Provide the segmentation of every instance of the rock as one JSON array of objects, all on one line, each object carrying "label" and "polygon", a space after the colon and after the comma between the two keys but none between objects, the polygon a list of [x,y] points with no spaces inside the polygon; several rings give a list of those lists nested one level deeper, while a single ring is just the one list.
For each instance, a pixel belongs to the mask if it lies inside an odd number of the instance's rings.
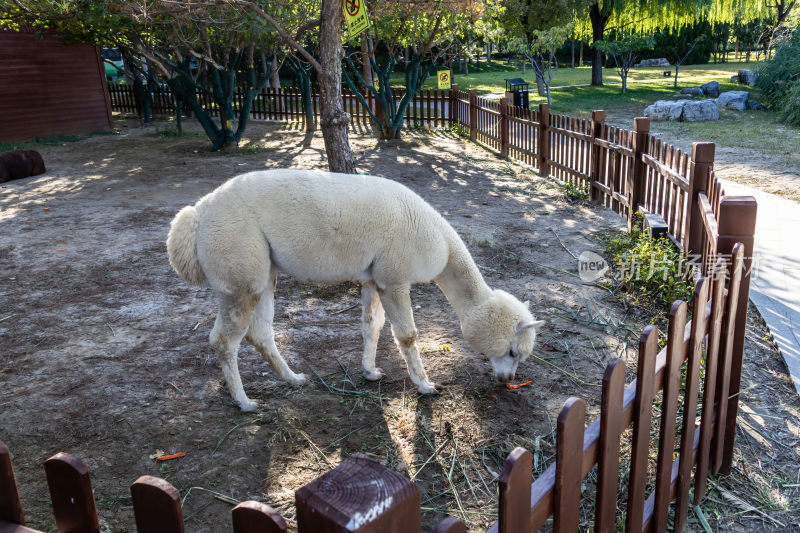
[{"label": "rock", "polygon": [[676,101],[660,100],[644,109],[644,115],[654,120],[687,121],[695,121],[718,120],[719,116],[718,110],[714,101],[710,100],[694,101],[685,99]]},{"label": "rock", "polygon": [[701,86],[702,91],[708,96],[713,98],[717,98],[720,94],[720,84],[716,81],[711,81]]},{"label": "rock", "polygon": [[717,108],[727,108],[742,111],[746,109],[750,94],[749,91],[729,91],[721,93],[717,101]]},{"label": "rock", "polygon": [[693,99],[694,97],[695,96],[691,95],[677,93],[673,95],[670,97],[674,100],[680,100]]},{"label": "rock", "polygon": [[696,121],[715,121],[719,119],[719,114],[717,106],[715,102],[711,100],[701,100],[703,101],[687,102],[683,109],[683,113],[681,117],[681,121],[691,122]]},{"label": "rock", "polygon": [[751,86],[755,86],[757,78],[757,72],[754,70],[749,70],[743,69],[738,71],[738,79],[740,83],[745,84]]},{"label": "rock", "polygon": [[765,106],[754,100],[748,100],[746,106],[747,110],[765,110],[766,108]]},{"label": "rock", "polygon": [[680,94],[695,96],[703,96],[704,92],[702,88],[698,87],[688,87],[690,88],[685,88],[681,89]]},{"label": "rock", "polygon": [[738,75],[734,75],[730,77],[730,81],[734,83],[739,83],[739,77]]},{"label": "rock", "polygon": [[646,59],[641,61],[633,66],[638,67],[663,66],[671,66],[670,62],[665,58],[656,58],[654,59]]}]

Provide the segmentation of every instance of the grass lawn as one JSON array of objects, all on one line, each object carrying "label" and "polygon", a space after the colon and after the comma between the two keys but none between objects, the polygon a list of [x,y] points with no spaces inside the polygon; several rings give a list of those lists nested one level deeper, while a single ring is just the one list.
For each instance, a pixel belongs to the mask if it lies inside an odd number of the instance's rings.
[{"label": "grass lawn", "polygon": [[[512,67],[504,64],[496,63],[487,68],[484,63],[479,71],[471,66],[470,75],[464,75],[456,68],[453,74],[453,82],[458,84],[461,90],[475,89],[478,94],[501,92],[505,90],[505,78],[521,77],[535,86],[535,77],[532,69],[528,68],[525,73],[520,69],[516,70]],[[682,66],[679,75],[679,88],[701,82],[727,80],[740,69],[752,69],[758,65],[754,62],[730,62],[726,63]],[[591,83],[591,66],[573,68],[559,68],[552,81],[552,87],[571,86]],[[675,77],[666,78],[662,74],[668,67],[643,67],[632,69],[629,74],[629,84],[643,80],[650,80],[658,86],[671,87]],[[603,68],[603,82],[619,91],[621,82],[615,68]],[[392,76],[392,85],[402,86],[405,74],[398,72]],[[435,76],[430,76],[423,86],[423,89],[435,89],[437,81]]]}]

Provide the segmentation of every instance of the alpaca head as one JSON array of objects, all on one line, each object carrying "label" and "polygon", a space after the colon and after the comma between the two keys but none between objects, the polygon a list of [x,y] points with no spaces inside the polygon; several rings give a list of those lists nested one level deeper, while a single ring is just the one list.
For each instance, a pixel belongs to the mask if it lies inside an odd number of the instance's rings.
[{"label": "alpaca head", "polygon": [[527,358],[532,352],[537,330],[544,325],[544,321],[536,321],[529,309],[529,302],[523,303],[503,290],[494,290],[488,300],[476,306],[465,315],[461,323],[463,334],[468,343],[478,352],[489,357],[492,364],[495,379],[503,383],[513,380],[519,363]]}]

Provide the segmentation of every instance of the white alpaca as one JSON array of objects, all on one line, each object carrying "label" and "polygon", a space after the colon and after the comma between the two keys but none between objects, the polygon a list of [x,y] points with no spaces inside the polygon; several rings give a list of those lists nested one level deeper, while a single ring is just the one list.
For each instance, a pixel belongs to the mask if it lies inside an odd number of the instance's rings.
[{"label": "white alpaca", "polygon": [[307,382],[306,376],[292,371],[278,351],[273,336],[274,292],[279,270],[301,281],[327,284],[351,281],[362,282],[363,375],[370,380],[380,379],[384,374],[375,364],[378,337],[384,323],[384,309],[390,321],[393,334],[411,378],[421,393],[434,393],[437,387],[429,380],[419,356],[409,290],[411,284],[435,280],[457,313],[465,338],[476,351],[491,358],[495,378],[505,383],[513,379],[519,362],[531,354],[537,330],[544,322],[536,321],[525,304],[503,291],[489,288],[457,233],[433,208],[411,190],[391,180],[371,176],[288,169],[247,173],[233,178],[191,206],[184,207],[173,220],[167,241],[170,265],[190,284],[208,284],[219,297],[219,309],[209,342],[216,348],[228,390],[243,411],[257,408],[245,394],[237,367],[237,351],[242,338],[249,340],[282,378],[295,385]]}]

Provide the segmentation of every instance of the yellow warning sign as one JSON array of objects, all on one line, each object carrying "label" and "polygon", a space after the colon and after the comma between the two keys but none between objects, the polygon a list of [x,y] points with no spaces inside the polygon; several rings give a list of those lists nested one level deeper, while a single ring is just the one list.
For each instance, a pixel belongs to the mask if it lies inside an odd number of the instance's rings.
[{"label": "yellow warning sign", "polygon": [[438,71],[438,89],[451,89],[451,79],[449,70]]},{"label": "yellow warning sign", "polygon": [[368,17],[366,7],[363,0],[343,0],[343,11],[350,39],[358,35],[369,27]]}]

